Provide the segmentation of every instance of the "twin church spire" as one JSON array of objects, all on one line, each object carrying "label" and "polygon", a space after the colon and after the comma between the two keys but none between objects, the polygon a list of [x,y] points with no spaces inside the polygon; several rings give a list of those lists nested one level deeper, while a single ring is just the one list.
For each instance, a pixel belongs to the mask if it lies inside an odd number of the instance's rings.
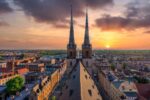
[{"label": "twin church spire", "polygon": [[71,7],[71,13],[70,26],[70,34],[69,43],[71,44],[75,44],[74,35],[74,29],[73,22],[74,24],[73,19],[72,6]]},{"label": "twin church spire", "polygon": [[86,45],[90,44],[89,36],[89,32],[88,19],[88,11],[86,9],[86,17],[85,30],[84,43],[84,45]]},{"label": "twin church spire", "polygon": [[[74,24],[73,20],[73,16],[72,5],[71,7],[71,12],[70,27],[70,31],[69,42],[67,46],[67,57],[70,59],[75,59],[76,57],[76,46],[74,36],[74,31],[73,22]],[[86,9],[86,21],[85,30],[84,41],[82,47],[82,54],[83,58],[91,58],[91,53],[92,49],[91,51],[91,46],[89,38],[89,34],[88,19],[88,13]]]}]

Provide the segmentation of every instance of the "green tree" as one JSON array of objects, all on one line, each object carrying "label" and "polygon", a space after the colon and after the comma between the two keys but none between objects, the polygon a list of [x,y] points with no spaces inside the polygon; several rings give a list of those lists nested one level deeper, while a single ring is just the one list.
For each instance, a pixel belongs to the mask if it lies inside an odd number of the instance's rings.
[{"label": "green tree", "polygon": [[52,99],[50,100],[56,100],[56,96],[52,96]]},{"label": "green tree", "polygon": [[6,88],[8,92],[8,93],[12,94],[10,93],[14,93],[21,90],[24,85],[24,80],[21,76],[17,76],[19,77],[16,77],[10,80],[6,83]]},{"label": "green tree", "polygon": [[110,68],[111,66],[111,70],[115,71],[115,65],[113,64],[111,64]]}]

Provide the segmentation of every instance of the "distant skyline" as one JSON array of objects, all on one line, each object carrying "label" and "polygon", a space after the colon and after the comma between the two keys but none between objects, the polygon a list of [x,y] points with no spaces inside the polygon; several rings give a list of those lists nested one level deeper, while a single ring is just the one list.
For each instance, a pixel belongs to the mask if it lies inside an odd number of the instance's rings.
[{"label": "distant skyline", "polygon": [[76,48],[81,48],[84,39],[85,23],[85,11],[88,7],[89,21],[89,27],[90,39],[94,50],[95,49],[130,49],[134,50],[136,49],[140,50],[145,49],[150,49],[150,1],[148,0],[0,0],[0,49],[66,49],[67,44],[69,40],[70,8],[70,4],[74,5],[73,6],[73,12],[75,24],[74,26],[75,36],[75,41],[78,47]]}]

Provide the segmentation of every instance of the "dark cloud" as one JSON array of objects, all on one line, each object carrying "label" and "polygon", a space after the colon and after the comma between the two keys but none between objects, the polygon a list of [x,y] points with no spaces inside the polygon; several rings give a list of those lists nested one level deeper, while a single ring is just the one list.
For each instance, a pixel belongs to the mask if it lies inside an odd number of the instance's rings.
[{"label": "dark cloud", "polygon": [[6,1],[7,0],[0,0],[0,14],[10,12],[14,11],[11,9]]},{"label": "dark cloud", "polygon": [[123,18],[125,17],[121,17],[117,16],[119,17],[114,17],[109,15],[104,15],[102,18],[96,19],[95,23],[96,21],[96,26],[100,27],[103,31],[106,30],[113,30],[125,28],[129,28],[131,27],[128,27],[132,25],[130,23],[131,19]]},{"label": "dark cloud", "polygon": [[124,30],[122,29],[129,30],[133,30],[137,28],[149,28],[150,26],[150,12],[149,14],[150,8],[150,4],[145,2],[146,3],[131,2],[133,3],[130,3],[126,6],[127,8],[124,14],[124,16],[117,16],[105,15],[102,17],[95,20],[96,24],[96,26],[100,27],[103,30],[115,30],[113,29],[121,30],[119,29]]},{"label": "dark cloud", "polygon": [[55,25],[58,26],[58,23],[61,22],[66,23],[67,21],[66,17],[70,16],[70,6],[72,3],[73,7],[73,15],[76,17],[80,16],[84,14],[84,9],[87,5],[90,8],[94,8],[92,9],[103,7],[105,6],[113,3],[113,0],[14,0],[15,4],[16,4],[23,8],[23,10],[28,16],[32,16],[36,21],[40,22],[44,22],[53,24],[57,24]]}]

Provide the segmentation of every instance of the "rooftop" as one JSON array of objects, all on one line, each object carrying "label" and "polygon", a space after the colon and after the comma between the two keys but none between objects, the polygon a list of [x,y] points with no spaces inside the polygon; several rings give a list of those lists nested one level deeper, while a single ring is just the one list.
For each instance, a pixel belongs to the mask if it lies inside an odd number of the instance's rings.
[{"label": "rooftop", "polygon": [[88,72],[81,62],[79,60],[76,65],[72,70],[69,76],[69,78],[66,82],[65,86],[63,87],[62,92],[60,96],[60,100],[102,100],[102,99],[101,95],[100,95],[96,85],[95,84],[93,80]]}]

